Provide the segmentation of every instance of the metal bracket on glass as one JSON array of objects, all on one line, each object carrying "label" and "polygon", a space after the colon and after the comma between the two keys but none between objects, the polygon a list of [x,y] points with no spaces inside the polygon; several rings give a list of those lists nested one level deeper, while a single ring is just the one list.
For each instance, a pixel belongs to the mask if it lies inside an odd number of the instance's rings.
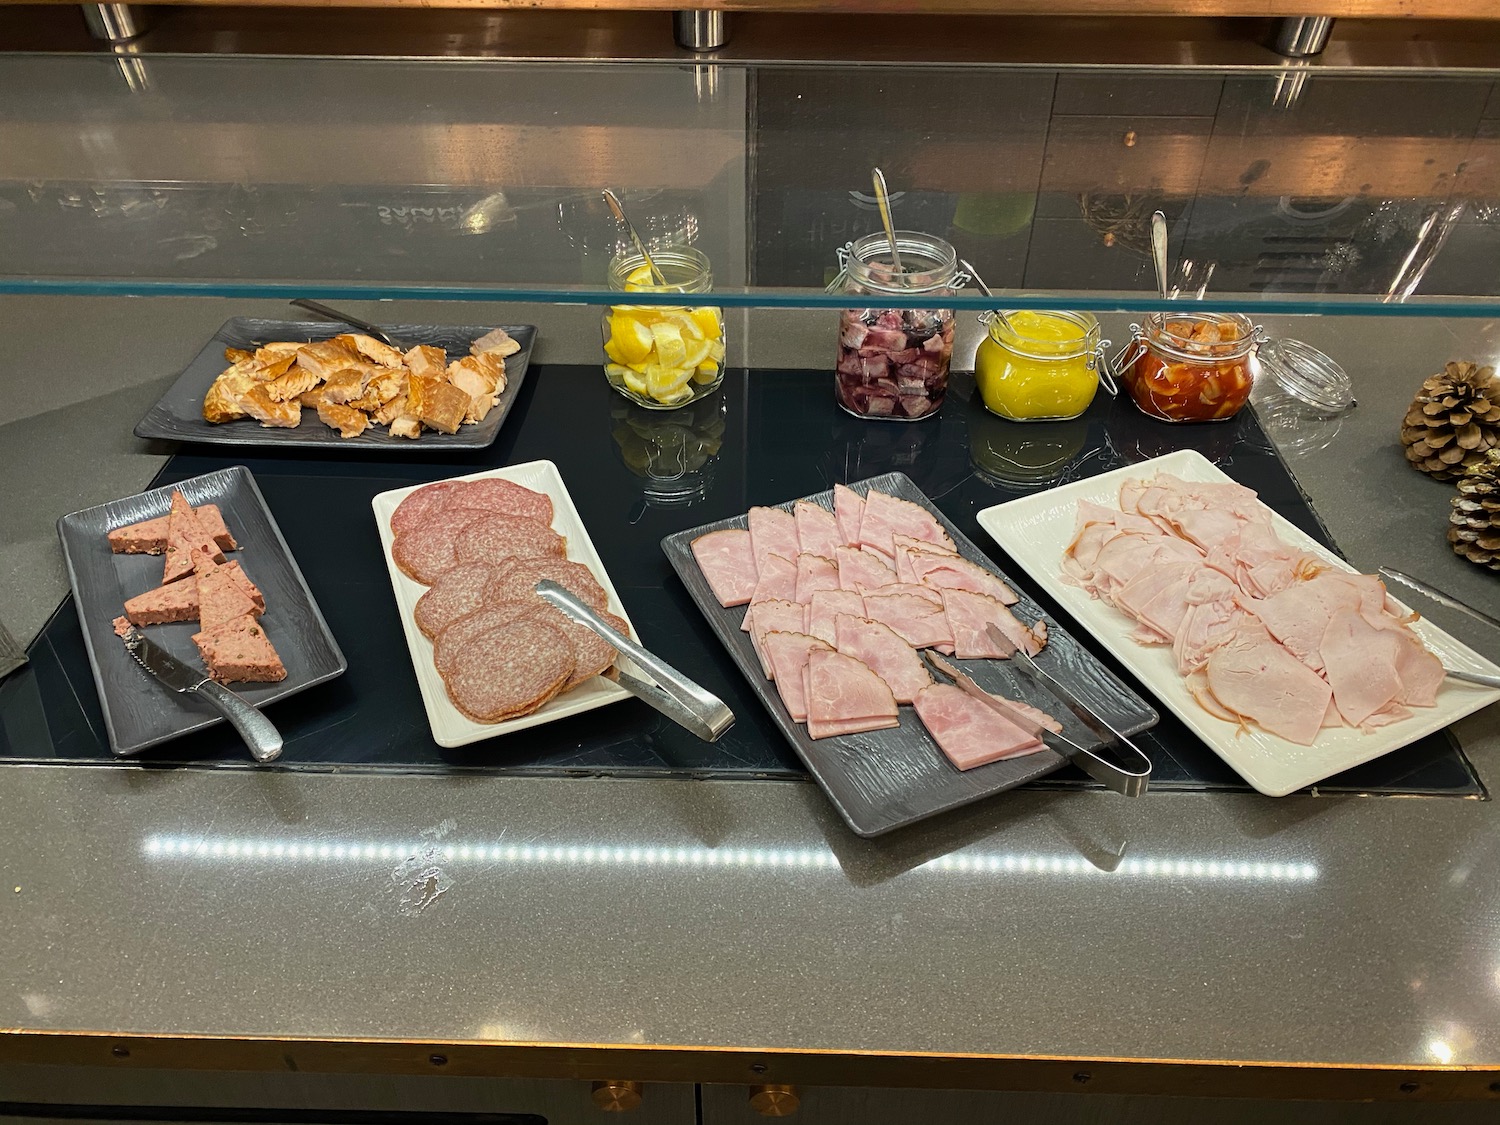
[{"label": "metal bracket on glass", "polygon": [[147,10],[137,5],[114,3],[80,5],[84,19],[91,37],[110,43],[121,43],[129,41],[145,33],[149,28],[152,21],[147,17]]},{"label": "metal bracket on glass", "polygon": [[685,49],[695,51],[709,51],[718,49],[726,45],[729,35],[728,12],[716,9],[687,9],[673,12],[674,37],[677,44]]},{"label": "metal bracket on glass", "polygon": [[1303,58],[1320,54],[1326,47],[1334,21],[1332,17],[1309,17],[1290,17],[1282,19],[1278,27],[1274,50],[1281,55],[1292,58]]}]

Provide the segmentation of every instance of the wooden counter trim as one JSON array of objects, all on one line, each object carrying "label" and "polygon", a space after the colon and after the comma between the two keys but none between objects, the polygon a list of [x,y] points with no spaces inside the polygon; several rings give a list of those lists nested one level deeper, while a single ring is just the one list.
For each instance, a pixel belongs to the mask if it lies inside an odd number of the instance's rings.
[{"label": "wooden counter trim", "polygon": [[1255,1060],[1201,1060],[999,1055],[560,1043],[480,1043],[475,1041],[159,1036],[0,1030],[0,1063],[227,1071],[437,1075],[502,1078],[610,1080],[626,1076],[635,1081],[691,1083],[783,1083],[810,1086],[872,1087],[1337,1100],[1500,1101],[1500,1066],[1396,1067],[1372,1064],[1279,1063]]},{"label": "wooden counter trim", "polygon": [[[1381,19],[1500,19],[1493,0],[1320,0],[1312,4],[1304,0],[1009,0],[185,0],[197,6],[332,7],[357,7],[616,10],[625,7],[640,10],[712,9],[793,13],[920,13],[926,15],[993,15],[1271,17],[1316,15]],[[73,3],[77,0],[40,0],[44,3]],[[32,2],[28,0],[0,0],[4,3]]]}]

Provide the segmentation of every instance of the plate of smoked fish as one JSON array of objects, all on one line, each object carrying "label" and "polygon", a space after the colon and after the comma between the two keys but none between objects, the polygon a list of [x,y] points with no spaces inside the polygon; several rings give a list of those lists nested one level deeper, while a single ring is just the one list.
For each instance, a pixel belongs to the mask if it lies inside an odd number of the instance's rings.
[{"label": "plate of smoked fish", "polygon": [[1183,450],[981,511],[977,521],[1025,571],[1231,767],[1262,794],[1281,797],[1405,746],[1499,699],[1500,691],[1447,678],[1444,668],[1493,675],[1500,669],[1390,596],[1377,576],[1363,574],[1281,516],[1196,451]]},{"label": "plate of smoked fish", "polygon": [[221,445],[371,449],[420,454],[485,448],[494,442],[524,382],[536,336],[535,326],[484,327],[392,325],[385,334],[404,346],[404,351],[327,321],[286,321],[235,317],[225,323],[133,430],[137,437]]},{"label": "plate of smoked fish", "polygon": [[[1043,725],[1093,749],[1100,741],[1058,700],[1009,667],[985,628],[992,623],[1119,730],[1132,735],[1157,723],[1158,713],[1052,621],[902,473],[890,473],[668,536],[662,547],[686,589],[793,748],[854,832],[866,837],[880,835],[1052,773],[1066,763],[1037,736]],[[932,679],[918,652],[928,647],[948,655],[1001,704],[998,708]]]}]

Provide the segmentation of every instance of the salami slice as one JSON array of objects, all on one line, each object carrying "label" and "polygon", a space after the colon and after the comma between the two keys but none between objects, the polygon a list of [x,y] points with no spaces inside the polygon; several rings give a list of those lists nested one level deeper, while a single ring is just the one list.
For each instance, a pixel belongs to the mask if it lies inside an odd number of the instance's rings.
[{"label": "salami slice", "polygon": [[454,665],[459,654],[467,649],[474,639],[521,618],[539,614],[550,608],[538,598],[529,601],[519,600],[489,605],[452,622],[439,633],[434,646],[434,663],[440,675],[446,678]]},{"label": "salami slice", "polygon": [[490,585],[485,594],[486,605],[532,598],[541,601],[534,592],[535,584],[544,579],[554,581],[599,612],[607,607],[607,595],[588,568],[580,563],[557,558],[510,560],[498,568],[502,571]]},{"label": "salami slice", "polygon": [[[489,562],[508,557],[523,558],[564,557],[567,541],[546,523],[527,517],[479,513],[473,521],[464,528],[455,545],[457,562]],[[454,509],[475,516],[474,510]]]},{"label": "salami slice", "polygon": [[473,638],[457,655],[445,682],[450,699],[464,714],[479,723],[496,723],[530,714],[551,699],[571,678],[574,667],[574,650],[563,633],[542,619],[525,617]]},{"label": "salami slice", "polygon": [[502,478],[485,478],[478,480],[455,482],[459,487],[447,497],[449,506],[478,509],[500,514],[527,517],[550,525],[555,515],[551,498]]},{"label": "salami slice", "polygon": [[420,630],[429,638],[436,638],[448,624],[482,607],[486,589],[496,576],[496,568],[487,563],[476,562],[459,565],[439,576],[432,586],[417,601],[414,612],[414,619]]},{"label": "salami slice", "polygon": [[461,532],[478,520],[490,518],[471,510],[437,510],[406,532],[397,536],[392,547],[392,557],[404,574],[425,585],[431,586],[440,575],[456,566],[459,560],[455,553],[455,546]]},{"label": "salami slice", "polygon": [[403,499],[391,516],[391,529],[394,536],[399,537],[425,522],[428,516],[434,514],[447,506],[449,494],[455,492],[462,482],[450,481],[441,481],[416,490]]},{"label": "salami slice", "polygon": [[[574,669],[568,681],[561,689],[561,693],[566,693],[587,680],[603,673],[613,665],[617,654],[615,648],[589,628],[565,618],[567,629],[567,635],[574,648]],[[626,637],[630,635],[629,627],[623,620],[611,614],[600,614],[609,625]]]}]

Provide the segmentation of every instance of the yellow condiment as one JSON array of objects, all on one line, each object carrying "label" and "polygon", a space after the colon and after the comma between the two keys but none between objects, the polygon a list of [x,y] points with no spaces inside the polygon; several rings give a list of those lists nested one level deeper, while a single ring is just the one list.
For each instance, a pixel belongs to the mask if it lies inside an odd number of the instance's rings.
[{"label": "yellow condiment", "polygon": [[1093,316],[1086,313],[1021,310],[1008,313],[1004,321],[997,317],[989,323],[989,336],[981,343],[976,354],[975,374],[982,401],[989,410],[1009,420],[1057,420],[1077,417],[1090,406],[1099,385],[1095,354],[1099,340],[1099,325]]}]

